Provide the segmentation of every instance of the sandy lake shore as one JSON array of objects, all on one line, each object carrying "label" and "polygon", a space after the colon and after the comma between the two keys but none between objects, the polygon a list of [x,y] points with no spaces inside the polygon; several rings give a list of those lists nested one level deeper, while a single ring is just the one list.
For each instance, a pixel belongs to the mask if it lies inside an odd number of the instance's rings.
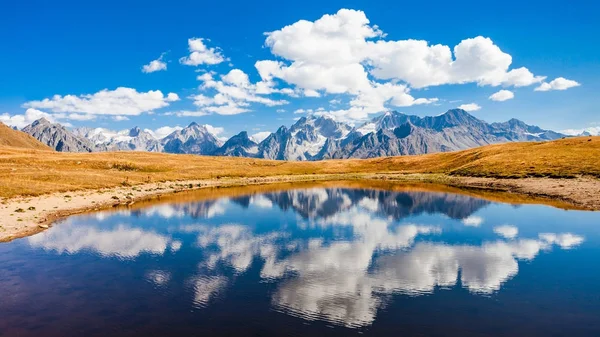
[{"label": "sandy lake shore", "polygon": [[[137,207],[141,201],[161,199],[167,201],[170,196],[183,192],[190,193],[203,193],[202,198],[216,197],[233,193],[240,194],[257,192],[248,187],[269,186],[273,188],[293,188],[303,183],[337,185],[345,185],[399,190],[413,188],[445,192],[464,193],[495,201],[514,203],[541,203],[567,209],[600,210],[600,180],[593,178],[558,179],[544,178],[503,179],[491,178],[460,177],[432,174],[384,174],[338,175],[311,175],[277,176],[265,178],[241,178],[179,181],[175,182],[161,182],[101,189],[48,194],[32,197],[15,197],[0,200],[0,242],[7,241],[37,233],[50,227],[58,220],[70,215],[116,207]],[[286,182],[287,186],[277,186]]]}]

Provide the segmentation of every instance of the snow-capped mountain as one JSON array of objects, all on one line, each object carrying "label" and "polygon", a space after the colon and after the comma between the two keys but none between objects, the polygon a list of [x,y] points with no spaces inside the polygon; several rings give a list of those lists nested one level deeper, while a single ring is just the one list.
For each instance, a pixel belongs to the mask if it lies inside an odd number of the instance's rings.
[{"label": "snow-capped mountain", "polygon": [[343,139],[350,133],[352,129],[349,125],[335,121],[330,116],[310,116],[301,118],[293,125],[289,129],[282,127],[275,133],[265,139],[260,145],[260,151],[259,156],[262,158],[286,160],[313,160],[322,159],[323,150],[326,146],[328,140],[339,140]]},{"label": "snow-capped mountain", "polygon": [[355,128],[326,116],[310,116],[301,118],[289,128],[282,126],[259,143],[251,139],[245,131],[237,134],[224,143],[205,126],[193,123],[158,140],[151,131],[134,128],[117,132],[99,128],[81,128],[71,131],[58,124],[53,124],[44,119],[37,121],[22,130],[60,151],[146,151],[260,158],[282,160],[310,160],[376,157],[419,154],[460,150],[489,144],[516,141],[540,141],[558,139],[566,135],[530,125],[516,119],[501,123],[487,123],[460,109],[452,109],[441,115],[430,117],[422,117],[393,112],[387,112]]},{"label": "snow-capped mountain", "polygon": [[425,117],[411,116],[396,112],[388,112],[355,129],[361,136],[355,138],[351,141],[346,140],[333,147],[327,158],[370,158],[384,156],[406,155],[453,151],[496,143],[515,141],[540,141],[560,138],[565,135],[528,125],[515,119],[502,123],[489,124],[472,116],[462,109],[452,109],[441,115],[432,117]]},{"label": "snow-capped mountain", "polygon": [[136,127],[131,129],[119,131],[117,132],[102,128],[97,128],[93,129],[87,128],[77,128],[72,131],[77,135],[86,138],[93,142],[98,149],[96,150],[121,151],[137,151],[162,152],[162,143],[149,132]]},{"label": "snow-capped mountain", "polygon": [[222,142],[204,126],[193,122],[185,128],[173,132],[162,140],[163,148],[163,152],[174,153],[200,154],[207,155],[214,153],[222,144]]}]

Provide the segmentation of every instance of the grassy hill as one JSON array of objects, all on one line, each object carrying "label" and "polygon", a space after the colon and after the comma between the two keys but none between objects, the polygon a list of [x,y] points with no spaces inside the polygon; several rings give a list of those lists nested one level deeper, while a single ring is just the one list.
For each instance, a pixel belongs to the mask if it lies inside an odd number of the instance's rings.
[{"label": "grassy hill", "polygon": [[14,130],[11,128],[0,122],[0,146],[16,147],[21,148],[31,149],[46,150],[51,150],[50,148],[29,135],[23,132]]},{"label": "grassy hill", "polygon": [[376,173],[425,173],[466,176],[504,178],[545,177],[552,178],[571,178],[579,176],[589,176],[600,178],[600,137],[580,137],[547,142],[510,143],[487,146],[463,151],[413,156],[391,157],[368,159],[332,160],[316,162],[291,162],[229,157],[214,157],[137,152],[81,153],[66,153],[38,150],[0,147],[0,197],[11,197],[17,195],[37,195],[45,193],[118,186],[125,184],[133,185],[147,182],[204,179],[221,179],[245,177],[269,177],[273,176],[335,174],[346,175]]}]

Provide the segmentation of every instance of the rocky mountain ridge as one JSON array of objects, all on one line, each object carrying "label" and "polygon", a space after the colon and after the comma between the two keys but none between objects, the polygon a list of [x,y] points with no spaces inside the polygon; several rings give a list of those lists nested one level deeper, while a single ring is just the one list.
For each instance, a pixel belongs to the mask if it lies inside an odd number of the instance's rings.
[{"label": "rocky mountain ridge", "polygon": [[232,137],[224,143],[204,126],[195,122],[160,139],[156,138],[151,131],[137,128],[116,132],[103,129],[82,128],[70,130],[41,118],[22,130],[58,151],[86,152],[99,151],[144,151],[261,158],[279,160],[311,160],[357,158],[370,158],[384,156],[409,155],[460,150],[490,144],[515,141],[543,141],[561,138],[566,135],[527,124],[515,118],[503,123],[487,123],[460,109],[452,109],[441,115],[422,117],[389,111],[357,127],[339,122],[327,115],[302,117],[290,127],[282,126],[259,143],[251,139],[245,130]]}]

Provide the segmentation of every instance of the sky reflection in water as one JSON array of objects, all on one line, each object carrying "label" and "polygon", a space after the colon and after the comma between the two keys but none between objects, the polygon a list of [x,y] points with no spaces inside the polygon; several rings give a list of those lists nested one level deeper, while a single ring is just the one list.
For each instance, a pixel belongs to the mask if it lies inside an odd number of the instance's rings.
[{"label": "sky reflection in water", "polygon": [[[356,189],[312,188],[206,201],[156,205],[141,210],[98,213],[70,218],[47,232],[0,246],[2,294],[0,329],[26,336],[41,331],[48,335],[104,334],[121,335],[155,334],[170,323],[170,332],[224,334],[346,333],[421,332],[447,334],[453,316],[462,319],[461,334],[514,332],[518,321],[532,333],[573,332],[575,327],[584,335],[598,331],[600,323],[592,320],[599,312],[598,272],[589,264],[599,257],[600,213],[557,210],[546,206],[516,206],[493,203],[463,195],[426,192],[396,192]],[[562,310],[572,311],[570,321],[559,326],[554,320]],[[84,325],[78,320],[104,317],[103,323]],[[432,320],[444,308],[452,308],[432,327]],[[570,266],[570,271],[555,270],[552,266]],[[218,325],[221,320],[239,328]],[[31,304],[38,301],[40,310]],[[529,304],[519,306],[521,300]]]}]

